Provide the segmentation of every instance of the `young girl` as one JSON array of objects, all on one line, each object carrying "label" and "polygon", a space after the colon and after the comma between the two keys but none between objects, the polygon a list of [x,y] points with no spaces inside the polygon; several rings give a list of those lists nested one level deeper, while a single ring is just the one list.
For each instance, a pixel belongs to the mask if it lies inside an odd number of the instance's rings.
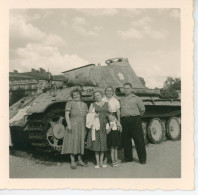
[{"label": "young girl", "polygon": [[108,146],[111,148],[111,154],[112,166],[115,167],[119,165],[118,160],[118,147],[120,143],[120,133],[122,130],[120,125],[119,127],[119,124],[115,116],[111,113],[110,113],[108,117],[109,121],[106,125],[107,141]]}]

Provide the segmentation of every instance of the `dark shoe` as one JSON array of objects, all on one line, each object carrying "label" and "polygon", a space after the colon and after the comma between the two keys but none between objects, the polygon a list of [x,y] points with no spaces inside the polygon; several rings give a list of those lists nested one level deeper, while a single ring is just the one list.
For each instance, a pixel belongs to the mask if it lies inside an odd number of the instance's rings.
[{"label": "dark shoe", "polygon": [[140,162],[140,164],[146,164],[146,161],[142,161],[144,162]]},{"label": "dark shoe", "polygon": [[125,160],[125,159],[120,162],[123,163],[133,162],[133,160]]}]

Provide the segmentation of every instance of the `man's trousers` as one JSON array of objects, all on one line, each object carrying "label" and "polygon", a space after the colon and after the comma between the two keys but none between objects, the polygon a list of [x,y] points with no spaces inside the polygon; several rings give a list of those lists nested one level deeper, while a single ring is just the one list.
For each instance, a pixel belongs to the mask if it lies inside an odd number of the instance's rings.
[{"label": "man's trousers", "polygon": [[135,145],[138,156],[140,163],[142,163],[146,162],[146,151],[143,133],[142,125],[140,116],[129,116],[125,117],[122,117],[121,119],[122,129],[123,127],[122,136],[122,143],[124,148],[124,152],[125,160],[128,161],[133,161],[132,142],[132,138],[134,141]]}]

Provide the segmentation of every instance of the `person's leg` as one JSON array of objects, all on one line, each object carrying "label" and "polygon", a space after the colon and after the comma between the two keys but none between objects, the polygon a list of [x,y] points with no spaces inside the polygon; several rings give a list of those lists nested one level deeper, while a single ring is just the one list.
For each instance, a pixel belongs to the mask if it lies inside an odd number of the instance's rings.
[{"label": "person's leg", "polygon": [[115,162],[118,163],[118,149],[117,145],[114,149],[114,152]]},{"label": "person's leg", "polygon": [[78,162],[82,162],[82,155],[80,154],[78,154]]},{"label": "person's leg", "polygon": [[96,164],[95,168],[99,168],[99,152],[97,151],[95,151]]},{"label": "person's leg", "polygon": [[103,164],[106,165],[107,163],[107,152],[104,152],[104,157]]},{"label": "person's leg", "polygon": [[78,154],[78,165],[83,166],[87,166],[83,161],[82,159],[82,155],[80,154]]},{"label": "person's leg", "polygon": [[134,120],[133,125],[134,129],[133,127],[133,137],[136,149],[140,163],[145,164],[146,162],[146,149],[144,140],[143,129],[142,131],[141,117],[136,117]]},{"label": "person's leg", "polygon": [[100,153],[100,165],[103,165],[104,153],[102,150]]},{"label": "person's leg", "polygon": [[75,156],[74,154],[70,154],[71,163],[71,167],[72,169],[76,169]]},{"label": "person's leg", "polygon": [[107,166],[107,152],[101,152],[100,163],[100,165],[104,168],[108,167]]},{"label": "person's leg", "polygon": [[111,147],[111,156],[112,164],[116,163],[115,162],[114,149],[114,147]]},{"label": "person's leg", "polygon": [[130,124],[130,118],[125,118],[121,120],[123,129],[122,134],[122,142],[124,149],[124,153],[125,161],[129,161],[129,162],[133,160],[132,151],[132,146],[131,135],[129,127],[131,127]]}]

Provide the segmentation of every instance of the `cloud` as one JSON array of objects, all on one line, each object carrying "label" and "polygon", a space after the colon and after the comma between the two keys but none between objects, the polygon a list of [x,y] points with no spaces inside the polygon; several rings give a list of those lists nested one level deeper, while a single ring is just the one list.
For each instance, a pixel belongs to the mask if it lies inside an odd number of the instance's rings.
[{"label": "cloud", "polygon": [[74,19],[73,17],[73,21],[75,24],[82,25],[87,25],[87,20],[86,22],[85,18],[81,17],[75,17]]},{"label": "cloud", "polygon": [[88,23],[85,19],[86,18],[80,17],[75,17],[74,19],[73,17],[72,23],[73,21],[72,27],[76,32],[84,36],[94,36],[92,37],[98,36],[98,31],[102,28],[98,26],[93,27],[93,29],[92,30],[88,30],[89,27],[90,29],[90,25]]},{"label": "cloud", "polygon": [[62,46],[66,44],[65,41],[66,40],[64,40],[59,36],[55,34],[51,34],[47,35],[43,42],[45,45],[54,46]]},{"label": "cloud", "polygon": [[161,39],[165,39],[168,34],[168,31],[162,30],[161,31],[159,30],[154,29],[150,26],[144,26],[143,29],[142,34],[145,34],[149,36],[154,39],[161,40]]},{"label": "cloud", "polygon": [[[150,88],[161,87],[163,87],[164,82],[168,76],[177,77],[181,77],[180,73],[181,69],[180,64],[180,56],[179,52],[173,51],[174,50],[168,51],[158,50],[160,51],[148,51],[142,52],[137,54],[135,59],[133,59],[134,63],[133,62],[133,67],[138,76],[140,76],[144,78],[146,82],[146,86]],[[150,59],[152,60],[147,60]]]},{"label": "cloud", "polygon": [[46,36],[44,32],[40,31],[39,29],[35,27],[31,24],[26,22],[24,17],[20,15],[11,15],[10,20],[10,37],[11,39],[15,39],[19,40],[20,39],[32,41],[38,41],[43,40],[45,36]]},{"label": "cloud", "polygon": [[129,8],[131,9],[127,8],[128,9],[123,8],[125,9],[120,9],[118,10],[122,12],[122,16],[123,15],[127,17],[136,17],[144,12],[146,9],[140,8]]},{"label": "cloud", "polygon": [[118,9],[110,9],[106,8],[108,9],[77,9],[77,11],[89,16],[113,16],[118,14],[119,13]]},{"label": "cloud", "polygon": [[141,27],[148,26],[148,23],[149,25],[152,21],[150,17],[144,17],[138,20],[135,20],[131,22],[131,25],[135,27]]},{"label": "cloud", "polygon": [[180,18],[180,9],[178,8],[174,8],[170,9],[158,9],[158,12],[161,14],[163,14],[172,18],[176,20]]},{"label": "cloud", "polygon": [[103,27],[101,26],[94,26],[94,30],[97,31],[99,31],[103,29]]},{"label": "cloud", "polygon": [[62,25],[66,27],[68,26],[68,22],[64,19],[62,19],[61,22]]},{"label": "cloud", "polygon": [[139,32],[139,31],[134,28],[131,28],[125,31],[117,31],[117,33],[122,39],[135,38],[139,39],[143,37],[143,34]]},{"label": "cloud", "polygon": [[46,46],[41,44],[35,43],[29,43],[31,44],[27,44],[24,48],[19,48],[13,51],[12,50],[13,56],[11,60],[10,58],[10,71],[17,70],[20,72],[29,71],[33,68],[38,69],[41,67],[47,70],[49,69],[49,71],[53,74],[59,74],[64,71],[84,65],[88,64],[88,62],[77,55],[75,54],[70,54],[72,55],[66,54],[62,55],[59,51],[57,47]]},{"label": "cloud", "polygon": [[166,37],[168,34],[168,32],[164,30],[159,30],[155,29],[152,25],[152,21],[150,17],[145,17],[138,20],[134,21],[131,22],[129,29],[125,30],[121,30],[117,31],[117,34],[123,39],[127,39],[132,38],[139,39],[148,37],[159,40],[166,38]]},{"label": "cloud", "polygon": [[48,34],[42,31],[38,28],[29,22],[26,16],[20,15],[21,14],[12,13],[10,16],[10,41],[13,42],[17,41],[18,42],[25,42],[23,41],[30,42],[41,43],[51,46],[56,45],[58,46],[67,44],[66,43],[64,39],[63,41],[63,38],[55,34]]}]

